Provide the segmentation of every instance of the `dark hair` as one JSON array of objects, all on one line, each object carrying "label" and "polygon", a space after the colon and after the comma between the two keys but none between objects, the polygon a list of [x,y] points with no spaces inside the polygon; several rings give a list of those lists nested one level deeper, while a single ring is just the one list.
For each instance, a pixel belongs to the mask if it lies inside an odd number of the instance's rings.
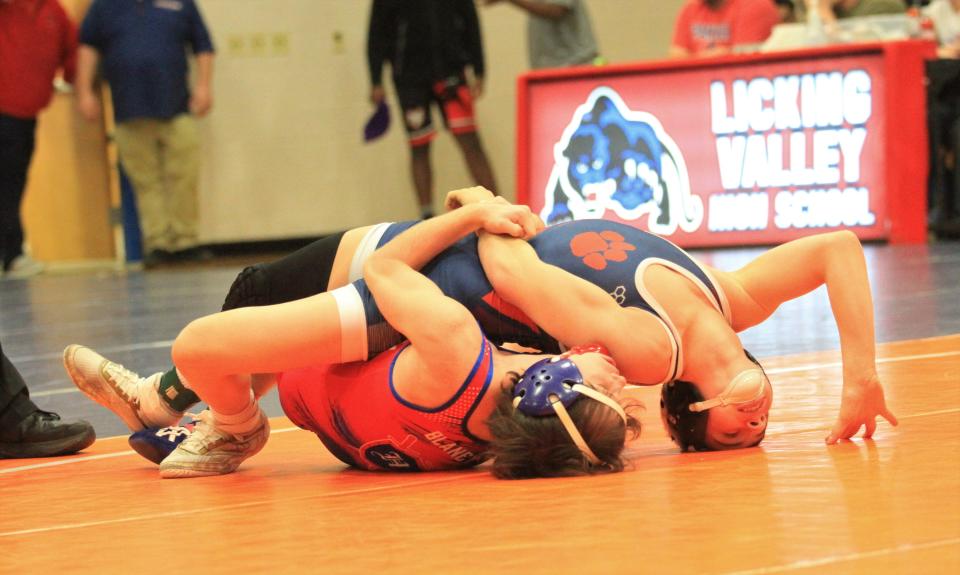
[{"label": "dark hair", "polygon": [[797,21],[797,11],[795,6],[793,0],[774,0],[774,2],[779,11],[784,8],[786,12],[780,12],[783,17],[782,22],[791,23]]},{"label": "dark hair", "polygon": [[[706,428],[710,411],[694,412],[688,408],[693,403],[704,401],[704,397],[695,383],[682,380],[674,380],[663,385],[661,391],[660,409],[662,421],[672,440],[684,451],[707,451],[714,450],[706,444]],[[758,360],[748,351],[744,349],[745,356],[755,364],[766,374]],[[746,447],[752,447],[757,445],[764,439],[764,434],[755,443]]]},{"label": "dark hair", "polygon": [[568,408],[569,414],[589,447],[603,463],[599,465],[592,464],[579,449],[557,416],[528,416],[515,409],[513,405],[512,387],[505,386],[497,400],[496,409],[486,421],[493,438],[490,451],[493,457],[492,473],[498,478],[509,479],[573,476],[617,472],[624,469],[624,461],[621,457],[627,438],[633,439],[640,434],[640,422],[631,412],[643,408],[639,402],[631,400],[619,400],[627,414],[626,426],[615,411],[601,402],[585,398],[578,400]]}]

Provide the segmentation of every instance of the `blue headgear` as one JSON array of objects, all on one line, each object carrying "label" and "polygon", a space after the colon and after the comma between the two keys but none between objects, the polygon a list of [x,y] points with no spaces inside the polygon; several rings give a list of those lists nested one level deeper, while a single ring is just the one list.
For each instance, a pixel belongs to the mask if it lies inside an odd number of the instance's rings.
[{"label": "blue headgear", "polygon": [[514,386],[513,393],[515,407],[524,414],[532,416],[555,415],[553,404],[557,400],[568,408],[581,397],[581,393],[573,389],[574,384],[583,384],[583,377],[579,369],[570,359],[561,357],[553,357],[540,360],[529,367]]},{"label": "blue headgear", "polygon": [[605,404],[616,411],[625,424],[627,416],[620,404],[602,392],[585,385],[581,372],[569,357],[573,354],[593,351],[604,352],[601,347],[575,349],[563,355],[546,358],[535,363],[526,370],[513,388],[513,406],[525,415],[537,417],[556,415],[559,419],[575,444],[591,463],[601,466],[603,462],[593,452],[585,441],[568,413],[567,409],[584,395]]}]

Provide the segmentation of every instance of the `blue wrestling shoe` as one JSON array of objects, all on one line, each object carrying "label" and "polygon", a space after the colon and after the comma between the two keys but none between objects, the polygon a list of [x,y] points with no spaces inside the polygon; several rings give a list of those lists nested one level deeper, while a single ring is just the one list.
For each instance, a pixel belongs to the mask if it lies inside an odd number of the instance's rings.
[{"label": "blue wrestling shoe", "polygon": [[131,447],[140,455],[158,465],[186,439],[191,435],[196,423],[195,421],[182,426],[173,426],[161,428],[148,428],[133,433],[128,440]]}]

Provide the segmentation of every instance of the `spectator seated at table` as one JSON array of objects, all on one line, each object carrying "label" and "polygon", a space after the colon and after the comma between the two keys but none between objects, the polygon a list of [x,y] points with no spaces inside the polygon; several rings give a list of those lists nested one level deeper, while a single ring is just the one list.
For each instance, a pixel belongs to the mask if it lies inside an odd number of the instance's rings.
[{"label": "spectator seated at table", "polygon": [[935,0],[923,9],[923,15],[932,22],[938,44],[938,57],[943,58],[949,58],[953,59],[960,58],[960,0]]},{"label": "spectator seated at table", "polygon": [[681,10],[676,20],[673,39],[669,51],[669,56],[675,58],[713,56],[727,54],[760,44],[768,38],[773,28],[781,19],[773,0],[688,0]]}]

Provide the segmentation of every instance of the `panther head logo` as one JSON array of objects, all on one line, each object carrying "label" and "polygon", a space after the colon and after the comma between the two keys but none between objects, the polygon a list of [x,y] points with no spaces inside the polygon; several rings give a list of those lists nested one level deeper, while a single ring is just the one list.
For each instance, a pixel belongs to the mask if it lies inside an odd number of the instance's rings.
[{"label": "panther head logo", "polygon": [[685,163],[679,149],[654,116],[647,113],[630,110],[615,91],[607,87],[600,87],[592,92],[585,103],[576,109],[571,122],[554,148],[554,165],[545,194],[544,208],[540,215],[548,224],[575,219],[601,218],[609,210],[625,221],[636,220],[648,214],[647,227],[653,232],[668,235],[680,228],[690,233],[700,227],[703,219],[703,199],[691,194]]}]

